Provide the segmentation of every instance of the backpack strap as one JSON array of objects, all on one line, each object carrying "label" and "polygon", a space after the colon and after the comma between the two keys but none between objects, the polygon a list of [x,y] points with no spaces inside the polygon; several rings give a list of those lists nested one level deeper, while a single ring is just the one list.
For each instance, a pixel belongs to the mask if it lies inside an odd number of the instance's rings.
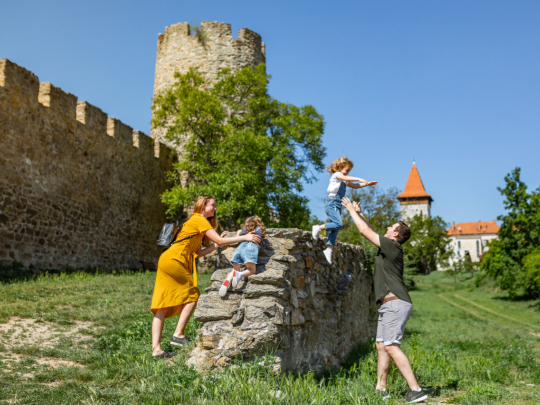
[{"label": "backpack strap", "polygon": [[170,246],[171,246],[176,243],[178,243],[182,241],[190,239],[197,235],[197,234],[193,235],[192,235],[181,239],[174,242],[172,242]]}]

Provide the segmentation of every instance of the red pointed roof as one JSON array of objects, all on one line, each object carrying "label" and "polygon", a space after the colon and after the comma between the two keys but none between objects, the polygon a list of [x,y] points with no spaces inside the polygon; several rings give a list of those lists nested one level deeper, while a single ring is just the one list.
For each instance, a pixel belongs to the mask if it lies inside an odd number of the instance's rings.
[{"label": "red pointed roof", "polygon": [[412,168],[404,190],[397,198],[399,199],[414,198],[424,197],[432,200],[431,196],[426,192],[421,179],[418,171],[414,162]]}]

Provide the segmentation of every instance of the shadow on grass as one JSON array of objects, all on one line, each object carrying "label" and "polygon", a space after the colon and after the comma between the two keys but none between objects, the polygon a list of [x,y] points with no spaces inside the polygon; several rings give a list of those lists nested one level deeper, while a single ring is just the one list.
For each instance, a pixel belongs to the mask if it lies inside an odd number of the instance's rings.
[{"label": "shadow on grass", "polygon": [[31,265],[26,269],[21,262],[14,261],[10,264],[4,264],[0,263],[0,283],[8,283],[31,280],[43,275],[73,274],[80,273],[95,275],[96,274],[101,274],[122,275],[138,273],[148,271],[143,268],[137,269],[115,270],[105,270],[91,267],[83,269],[76,269],[69,267],[62,269],[38,269]]}]

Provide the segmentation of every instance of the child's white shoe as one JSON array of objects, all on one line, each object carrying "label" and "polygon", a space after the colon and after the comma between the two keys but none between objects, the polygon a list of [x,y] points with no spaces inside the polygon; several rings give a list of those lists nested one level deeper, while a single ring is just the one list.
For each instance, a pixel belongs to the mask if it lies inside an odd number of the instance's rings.
[{"label": "child's white shoe", "polygon": [[233,271],[233,275],[232,284],[233,288],[236,288],[239,282],[243,276],[242,272]]},{"label": "child's white shoe", "polygon": [[317,240],[321,231],[321,227],[318,225],[314,225],[312,228],[312,233],[313,239]]},{"label": "child's white shoe", "polygon": [[325,249],[324,252],[324,254],[329,264],[332,264],[332,253],[333,253],[332,249]]},{"label": "child's white shoe", "polygon": [[225,297],[230,286],[230,282],[227,280],[225,280],[220,288],[219,293],[219,294],[221,297]]}]

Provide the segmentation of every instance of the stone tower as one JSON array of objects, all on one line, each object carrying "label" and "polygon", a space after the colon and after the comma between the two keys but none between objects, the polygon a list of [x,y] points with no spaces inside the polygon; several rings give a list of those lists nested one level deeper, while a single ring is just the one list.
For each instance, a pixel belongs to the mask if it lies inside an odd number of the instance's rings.
[{"label": "stone tower", "polygon": [[[238,30],[238,40],[232,37],[230,24],[210,21],[203,21],[199,35],[192,34],[188,23],[179,23],[166,27],[165,33],[159,35],[158,41],[154,88],[154,96],[171,86],[175,81],[174,72],[186,73],[191,67],[196,67],[206,79],[214,80],[221,69],[228,68],[235,70],[248,66],[255,66],[265,61],[265,47],[260,35],[246,28]],[[176,146],[163,139],[166,131],[161,128],[151,128],[151,137],[167,144],[181,152],[182,145]]]},{"label": "stone tower", "polygon": [[432,197],[427,193],[424,187],[417,168],[414,162],[406,184],[404,191],[397,197],[400,202],[401,208],[401,218],[404,222],[418,214],[430,217],[431,204],[433,201]]}]

